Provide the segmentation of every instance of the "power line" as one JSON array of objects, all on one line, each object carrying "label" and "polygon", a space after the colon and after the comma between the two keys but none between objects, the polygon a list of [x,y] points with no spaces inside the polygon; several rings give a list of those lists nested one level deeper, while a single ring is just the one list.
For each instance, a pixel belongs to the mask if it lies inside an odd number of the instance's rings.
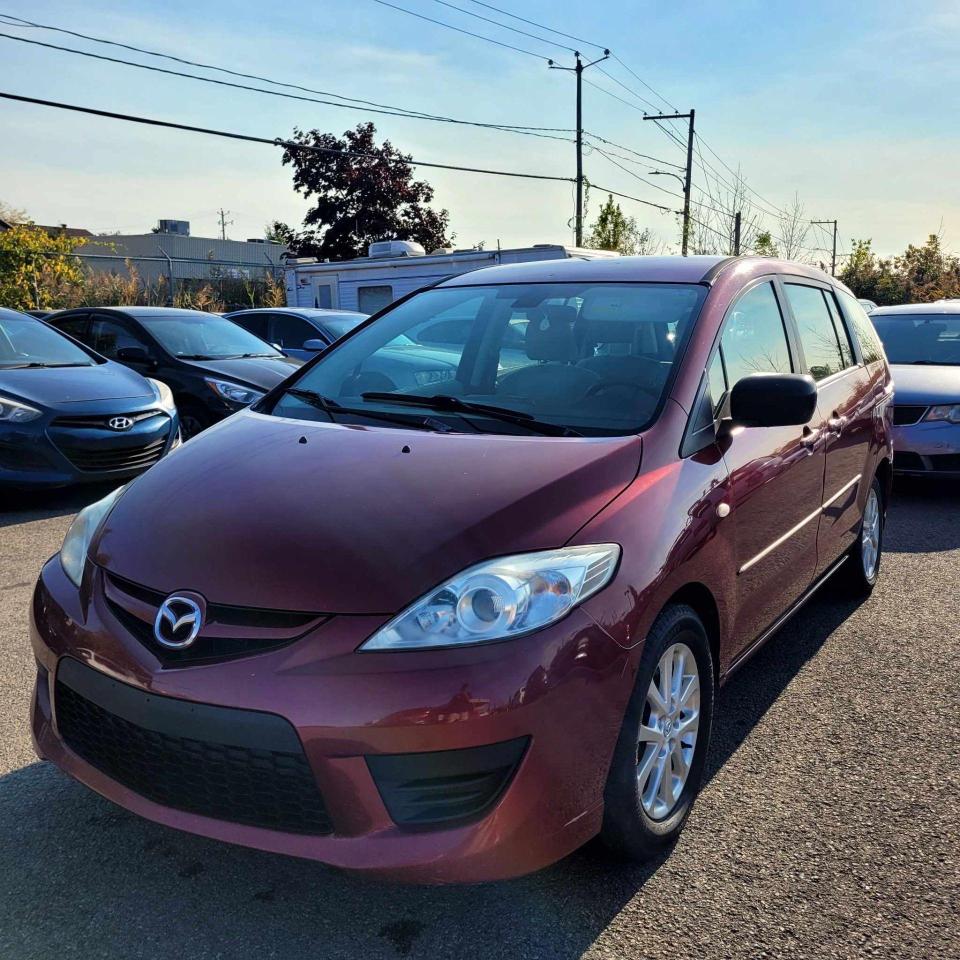
[{"label": "power line", "polygon": [[595,148],[597,153],[604,157],[612,164],[639,181],[659,191],[676,198],[682,199],[682,195],[674,192],[653,182],[648,180],[614,160],[612,156],[605,151],[599,148]]},{"label": "power line", "polygon": [[591,182],[590,186],[594,189],[604,193],[610,194],[619,198],[625,199],[645,205],[659,210],[664,213],[671,213],[680,214],[671,208],[630,195],[607,188]]},{"label": "power line", "polygon": [[[682,166],[665,159],[642,153],[631,148],[609,140],[597,134],[584,130],[584,135],[593,140],[623,151],[647,162],[641,165],[638,160],[608,151],[619,158],[638,165],[648,166],[652,163],[674,167],[678,170],[684,170]],[[590,144],[594,149],[598,149],[595,144]]]},{"label": "power line", "polygon": [[[132,115],[4,92],[0,92],[0,99],[43,106],[112,119],[158,127],[221,137],[235,140],[279,146],[285,149],[383,162],[384,157],[374,154],[367,154],[309,145],[279,138],[267,138],[227,131]],[[523,172],[500,170],[424,161],[411,158],[396,159],[407,165],[496,176],[556,182],[571,183],[575,182],[573,178]]]},{"label": "power line", "polygon": [[482,35],[454,25],[405,8],[384,0],[372,0],[374,2],[406,14],[478,39],[545,61],[550,59],[542,54]]},{"label": "power line", "polygon": [[[354,103],[344,103],[243,84],[137,62],[0,32],[0,37],[31,45],[88,58],[226,87],[261,93],[265,95],[347,109],[355,109]],[[356,100],[369,112],[385,115],[478,127],[546,139],[570,142],[570,138],[555,136],[554,133],[568,132],[569,128],[546,128],[496,124],[428,114],[384,105],[374,105],[369,101]],[[204,69],[223,70],[219,67],[202,64],[196,64]],[[293,86],[266,79],[264,82],[285,86]],[[140,51],[154,56],[167,57],[167,55],[145,51]],[[325,95],[348,100],[352,99],[329,93]],[[113,43],[107,40],[97,40],[94,42]],[[168,57],[175,60],[180,58]]]},{"label": "power line", "polygon": [[650,107],[655,112],[660,112],[660,107],[641,97],[637,94],[629,87],[621,81],[602,68],[598,67],[598,71],[632,95],[645,105]]},{"label": "power line", "polygon": [[576,52],[575,48],[550,40],[524,30],[511,26],[456,5],[446,0],[434,0],[436,3],[491,24],[503,29],[511,31],[536,40],[543,43],[561,48],[573,53]]},{"label": "power line", "polygon": [[478,0],[469,0],[480,6],[491,10],[516,20],[549,32],[581,44],[595,47],[599,49],[606,49],[605,45],[596,43],[555,29],[540,23],[530,20],[488,3]]}]

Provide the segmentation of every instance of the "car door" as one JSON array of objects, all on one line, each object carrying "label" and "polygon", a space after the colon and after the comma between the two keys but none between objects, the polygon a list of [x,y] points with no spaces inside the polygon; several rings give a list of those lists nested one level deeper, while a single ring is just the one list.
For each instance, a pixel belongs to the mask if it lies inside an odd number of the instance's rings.
[{"label": "car door", "polygon": [[270,315],[270,331],[269,342],[275,345],[287,355],[296,359],[307,360],[315,356],[315,351],[304,349],[304,342],[313,339],[325,339],[313,326],[309,321],[293,314],[275,313]]},{"label": "car door", "polygon": [[54,318],[51,325],[89,347],[89,340],[87,336],[89,313],[85,312],[74,313],[61,317]]},{"label": "car door", "polygon": [[[157,366],[157,351],[151,342],[135,326],[132,321],[118,314],[96,313],[91,314],[87,337],[87,342],[91,348],[107,358],[121,363],[145,375],[153,373]],[[141,356],[133,357],[124,353],[132,348],[143,352]]]},{"label": "car door", "polygon": [[[825,459],[818,413],[812,422],[803,426],[769,427],[735,427],[722,436],[721,448],[729,473],[730,522],[734,525],[737,606],[734,651],[746,647],[784,612],[811,585],[817,566],[817,523],[821,503]],[[710,392],[717,399],[719,416],[723,418],[730,391],[742,377],[764,372],[797,373],[799,358],[791,327],[786,318],[773,280],[767,277],[740,294],[727,311],[719,343],[709,368]]]},{"label": "car door", "polygon": [[857,361],[852,341],[830,285],[812,280],[784,276],[782,281],[785,298],[793,317],[805,371],[818,382],[818,408],[822,422],[825,464],[823,513],[819,521],[817,573],[823,573],[855,540],[859,530],[862,499],[858,495],[865,481],[873,432],[873,395],[869,374],[865,366]]}]

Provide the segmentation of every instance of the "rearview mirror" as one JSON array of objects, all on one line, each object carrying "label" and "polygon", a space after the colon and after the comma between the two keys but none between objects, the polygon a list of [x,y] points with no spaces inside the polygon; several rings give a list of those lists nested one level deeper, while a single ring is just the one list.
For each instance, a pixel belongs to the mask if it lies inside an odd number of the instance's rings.
[{"label": "rearview mirror", "polygon": [[151,364],[152,360],[148,352],[144,347],[138,346],[119,347],[116,354],[116,359],[121,362],[126,363]]},{"label": "rearview mirror", "polygon": [[730,419],[734,425],[749,427],[767,427],[801,425],[809,422],[815,411],[817,402],[817,385],[810,375],[766,373],[757,373],[739,380],[733,387],[730,397]]},{"label": "rearview mirror", "polygon": [[320,338],[306,340],[303,344],[303,349],[314,352],[320,352],[326,349],[327,344]]}]

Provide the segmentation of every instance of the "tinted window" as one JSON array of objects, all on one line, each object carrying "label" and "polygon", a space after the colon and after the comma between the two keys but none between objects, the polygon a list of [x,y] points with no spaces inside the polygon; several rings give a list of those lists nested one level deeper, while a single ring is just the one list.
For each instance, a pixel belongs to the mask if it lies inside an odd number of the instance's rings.
[{"label": "tinted window", "polygon": [[884,353],[880,340],[872,323],[860,302],[850,295],[843,291],[837,291],[841,308],[858,341],[863,362],[869,364],[882,359]]},{"label": "tinted window", "polygon": [[[438,288],[418,293],[330,349],[295,385],[356,409],[424,416],[424,408],[363,396],[377,391],[426,396],[446,394],[516,412],[590,435],[635,433],[655,416],[668,375],[685,343],[706,294],[706,288],[696,284],[600,283],[581,282]],[[451,429],[527,433],[529,429],[474,413],[445,415]],[[325,419],[329,416],[293,396],[284,395],[273,410],[283,416]],[[444,417],[443,410],[429,411],[434,419]]]},{"label": "tinted window", "polygon": [[278,351],[266,342],[256,337],[231,321],[221,316],[196,312],[170,310],[162,314],[143,314],[139,316],[140,322],[161,344],[167,351],[175,356],[190,359],[221,359],[247,356],[279,356]]},{"label": "tinted window", "polygon": [[832,294],[824,291],[824,296],[832,319],[839,344],[845,369],[851,367],[856,364],[850,333],[842,317]]},{"label": "tinted window", "polygon": [[358,307],[359,311],[370,315],[388,306],[393,300],[393,294],[392,287],[388,285],[377,285],[375,286],[363,286],[358,288]]},{"label": "tinted window", "polygon": [[707,392],[710,399],[711,409],[714,419],[717,417],[726,397],[727,391],[727,386],[722,354],[718,349],[707,372]]},{"label": "tinted window", "polygon": [[317,332],[310,323],[299,317],[288,314],[275,314],[273,320],[271,342],[276,344],[283,348],[301,349],[306,339],[317,339]]},{"label": "tinted window", "polygon": [[88,341],[92,348],[103,355],[111,359],[116,359],[117,353],[121,348],[130,347],[149,348],[144,339],[134,334],[121,322],[114,318],[102,316],[94,316],[91,323]]},{"label": "tinted window", "polygon": [[935,313],[931,314],[910,314],[871,315],[882,342],[890,363],[913,364],[960,365],[960,314]]},{"label": "tinted window", "polygon": [[55,325],[60,329],[69,335],[83,342],[87,342],[86,334],[87,316],[83,315],[66,318],[62,320],[56,320]]},{"label": "tinted window", "polygon": [[232,322],[236,323],[249,332],[258,337],[265,340],[269,340],[268,322],[269,324],[269,314],[251,314],[231,318]]},{"label": "tinted window", "polygon": [[96,362],[91,357],[69,340],[37,320],[30,317],[0,310],[0,370],[42,364],[59,365],[64,364],[90,366]]},{"label": "tinted window", "polygon": [[327,339],[332,342],[345,335],[367,318],[363,316],[355,316],[327,319],[322,319],[320,322],[323,329],[327,335]]},{"label": "tinted window", "polygon": [[842,370],[845,366],[835,328],[822,291],[816,287],[794,284],[785,284],[786,293],[795,318],[808,372],[818,381]]},{"label": "tinted window", "polygon": [[736,302],[728,316],[721,343],[726,372],[726,381],[730,389],[741,379],[752,374],[768,372],[788,373],[792,370],[787,338],[780,309],[771,283],[763,283],[752,289]]}]

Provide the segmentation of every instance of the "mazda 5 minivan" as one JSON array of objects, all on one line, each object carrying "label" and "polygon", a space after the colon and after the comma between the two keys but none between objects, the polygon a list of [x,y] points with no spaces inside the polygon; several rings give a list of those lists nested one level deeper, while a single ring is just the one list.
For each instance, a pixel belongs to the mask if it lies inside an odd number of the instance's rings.
[{"label": "mazda 5 minivan", "polygon": [[[60,552],[44,566],[33,600],[31,635],[38,665],[31,721],[37,752],[95,791],[142,816],[193,833],[373,874],[426,882],[480,881],[522,874],[552,863],[596,835],[627,858],[651,857],[678,835],[702,782],[718,688],[834,573],[852,594],[867,595],[878,579],[891,474],[891,378],[873,327],[850,292],[817,269],[772,259],[688,257],[546,262],[491,268],[451,278],[405,299],[359,327],[260,399],[76,517]],[[372,368],[396,337],[443,316],[466,317],[455,379],[388,391]],[[508,329],[512,353],[521,329],[526,363],[500,363]]]}]

